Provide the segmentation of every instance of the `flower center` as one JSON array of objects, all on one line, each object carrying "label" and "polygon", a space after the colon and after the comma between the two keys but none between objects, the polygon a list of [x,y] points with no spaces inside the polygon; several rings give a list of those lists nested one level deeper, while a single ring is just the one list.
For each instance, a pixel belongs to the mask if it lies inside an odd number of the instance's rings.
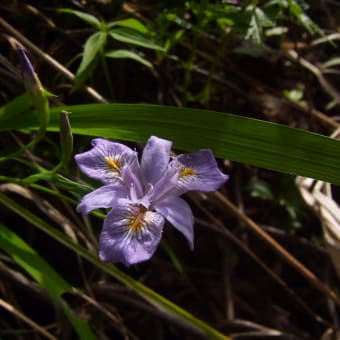
[{"label": "flower center", "polygon": [[180,171],[180,172],[179,176],[182,177],[191,176],[195,175],[197,171],[193,168],[189,168],[183,167]]},{"label": "flower center", "polygon": [[122,165],[120,161],[118,160],[107,157],[105,157],[105,159],[109,167],[113,170],[119,173],[120,173],[120,170]]},{"label": "flower center", "polygon": [[138,208],[138,210],[134,215],[129,221],[129,226],[132,231],[134,231],[141,228],[145,225],[145,221],[144,217],[147,210],[144,206],[140,205]]}]

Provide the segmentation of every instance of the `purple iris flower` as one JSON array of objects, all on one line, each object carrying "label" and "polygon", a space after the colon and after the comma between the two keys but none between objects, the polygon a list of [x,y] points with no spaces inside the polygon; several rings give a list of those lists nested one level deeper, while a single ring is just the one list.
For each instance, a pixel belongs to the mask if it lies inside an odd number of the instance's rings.
[{"label": "purple iris flower", "polygon": [[80,213],[87,214],[96,208],[112,208],[105,219],[99,242],[99,256],[103,261],[115,263],[120,261],[127,266],[150,259],[155,251],[160,241],[164,224],[166,220],[185,236],[189,243],[190,248],[193,249],[194,236],[193,229],[194,219],[190,206],[179,196],[189,191],[196,190],[207,192],[215,191],[229,178],[219,170],[211,150],[205,149],[193,153],[180,155],[173,158],[170,157],[172,142],[153,136],[148,140],[139,163],[137,153],[125,145],[98,138],[92,141],[93,148],[89,151],[76,155],[75,159],[79,167],[87,176],[101,181],[104,185],[84,196],[77,208]]}]

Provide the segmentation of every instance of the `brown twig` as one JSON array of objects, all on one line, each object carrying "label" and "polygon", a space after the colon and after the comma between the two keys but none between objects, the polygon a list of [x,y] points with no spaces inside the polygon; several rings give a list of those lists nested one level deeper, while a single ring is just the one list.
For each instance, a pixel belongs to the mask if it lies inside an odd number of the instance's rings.
[{"label": "brown twig", "polygon": [[0,306],[7,310],[9,312],[14,315],[21,320],[46,337],[48,339],[53,340],[57,340],[57,338],[43,328],[34,321],[22,313],[12,305],[0,298]]},{"label": "brown twig", "polygon": [[313,273],[284,248],[276,241],[266,232],[250,218],[241,212],[239,210],[230,200],[220,193],[217,192],[212,195],[222,204],[236,217],[241,221],[253,232],[263,240],[281,257],[305,277],[310,283],[313,286],[322,293],[333,300],[337,306],[340,306],[340,298],[325,284]]},{"label": "brown twig", "polygon": [[327,80],[319,69],[319,68],[314,65],[307,60],[299,56],[297,52],[293,50],[289,50],[287,53],[288,58],[298,63],[302,66],[308,70],[316,77],[320,84],[327,93],[338,103],[340,103],[340,94]]},{"label": "brown twig", "polygon": [[[329,328],[332,328],[332,325],[317,314],[299,297],[295,294],[293,290],[274,272],[250,249],[238,238],[234,234],[228,230],[224,224],[206,209],[200,205],[199,205],[201,210],[213,221],[214,225],[208,224],[204,221],[197,219],[196,220],[200,225],[226,237],[242,251],[254,261],[262,270],[268,274],[270,278],[284,290],[291,298],[295,300],[298,305],[315,320]],[[197,205],[198,204],[197,200],[193,199]]]}]

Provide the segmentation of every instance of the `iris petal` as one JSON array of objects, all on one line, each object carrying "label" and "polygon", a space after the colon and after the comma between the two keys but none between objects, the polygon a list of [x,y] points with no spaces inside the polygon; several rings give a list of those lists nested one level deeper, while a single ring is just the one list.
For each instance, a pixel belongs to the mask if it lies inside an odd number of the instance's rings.
[{"label": "iris petal", "polygon": [[91,211],[100,208],[108,208],[112,207],[114,201],[122,197],[127,197],[128,191],[126,187],[121,185],[105,185],[91,192],[83,197],[81,201],[77,207],[77,211],[83,214],[87,214]]},{"label": "iris petal", "polygon": [[216,161],[210,149],[202,149],[202,150],[188,154],[179,155],[173,160],[179,168],[179,177],[174,194],[176,195],[180,195],[188,191],[197,190],[208,192],[216,191],[228,178],[228,176],[224,174],[218,169]]},{"label": "iris petal", "polygon": [[168,196],[169,194],[172,195],[172,192],[176,186],[177,182],[178,182],[179,172],[178,168],[169,165],[168,167],[161,178],[156,182],[152,189],[148,194],[150,202],[156,202],[162,200],[163,198]]},{"label": "iris petal", "polygon": [[147,142],[142,155],[141,162],[141,171],[144,183],[154,185],[161,177],[169,166],[170,153],[172,142],[153,136],[151,136]]},{"label": "iris petal", "polygon": [[155,206],[156,211],[158,212],[179,231],[185,236],[189,243],[190,249],[193,250],[194,246],[193,242],[194,240],[193,223],[194,225],[194,217],[191,209],[187,202],[182,199],[178,197],[170,197],[163,200]]},{"label": "iris petal", "polygon": [[154,253],[160,241],[165,219],[184,235],[192,250],[194,246],[194,234],[193,230],[194,218],[190,206],[178,196],[188,191],[197,190],[208,192],[216,190],[229,178],[218,169],[216,161],[210,149],[205,149],[190,154],[180,155],[170,161],[171,141],[152,136],[147,142],[139,165],[137,153],[124,145],[98,138],[93,140],[91,150],[75,156],[79,168],[88,176],[102,181],[105,185],[84,196],[77,209],[84,214],[98,208],[111,208],[105,219],[99,242],[99,256],[103,261],[115,263],[120,262],[127,266],[150,259]]},{"label": "iris petal", "polygon": [[130,201],[131,200],[121,199],[117,203],[106,217],[104,221],[103,229],[100,236],[99,251],[99,256],[103,261],[115,263],[120,262],[127,266],[150,259],[154,253],[160,241],[164,223],[164,219],[159,213],[147,210],[143,207]]},{"label": "iris petal", "polygon": [[111,142],[104,139],[97,138],[92,141],[93,148],[86,152],[75,155],[75,159],[79,167],[83,173],[92,178],[99,180],[105,184],[116,183],[122,182],[121,173],[122,166],[129,166],[133,172],[139,172],[139,166],[136,152],[123,144]]}]

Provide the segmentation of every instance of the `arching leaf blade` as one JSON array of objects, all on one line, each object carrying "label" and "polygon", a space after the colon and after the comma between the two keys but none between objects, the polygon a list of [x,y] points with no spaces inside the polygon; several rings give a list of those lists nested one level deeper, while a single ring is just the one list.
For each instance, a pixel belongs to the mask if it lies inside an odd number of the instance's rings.
[{"label": "arching leaf blade", "polygon": [[[150,135],[155,135],[173,140],[175,148],[179,150],[190,151],[202,148],[211,148],[217,157],[287,173],[292,173],[322,180],[336,184],[340,184],[340,141],[307,131],[269,122],[215,111],[142,104],[89,104],[73,106],[52,108],[50,130],[57,131],[59,124],[59,113],[62,109],[72,112],[70,119],[72,127],[74,133],[85,135],[132,141],[145,142]],[[2,126],[0,116],[0,130],[26,128],[37,128],[33,114],[20,118],[14,119],[11,124],[5,119],[7,127]]]}]

